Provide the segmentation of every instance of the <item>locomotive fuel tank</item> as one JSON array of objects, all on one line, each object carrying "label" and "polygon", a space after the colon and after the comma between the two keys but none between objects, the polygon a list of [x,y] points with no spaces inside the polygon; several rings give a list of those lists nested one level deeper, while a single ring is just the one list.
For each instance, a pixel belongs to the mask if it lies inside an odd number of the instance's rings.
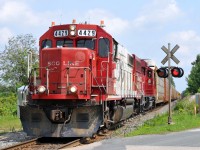
[{"label": "locomotive fuel tank", "polygon": [[128,105],[126,106],[118,106],[114,108],[114,110],[112,118],[113,123],[116,123],[127,118],[131,117],[131,116],[133,113],[134,109],[133,105]]}]

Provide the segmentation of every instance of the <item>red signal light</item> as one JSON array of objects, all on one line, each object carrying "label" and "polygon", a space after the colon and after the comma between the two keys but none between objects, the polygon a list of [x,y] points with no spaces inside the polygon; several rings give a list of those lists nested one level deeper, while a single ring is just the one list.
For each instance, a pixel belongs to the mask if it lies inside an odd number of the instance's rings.
[{"label": "red signal light", "polygon": [[174,76],[178,76],[179,74],[179,70],[175,69],[174,70],[173,68],[172,73]]},{"label": "red signal light", "polygon": [[173,77],[178,77],[178,78],[182,77],[184,73],[183,69],[178,67],[173,67],[175,68],[171,69],[171,73]]},{"label": "red signal light", "polygon": [[156,71],[158,76],[161,78],[167,78],[168,76],[168,69],[166,68],[161,68]]}]

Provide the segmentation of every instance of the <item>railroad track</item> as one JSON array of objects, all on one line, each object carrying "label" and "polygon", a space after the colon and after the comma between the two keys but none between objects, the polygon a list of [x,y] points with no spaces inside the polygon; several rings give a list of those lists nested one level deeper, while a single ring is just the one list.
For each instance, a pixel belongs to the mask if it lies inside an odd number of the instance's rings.
[{"label": "railroad track", "polygon": [[2,149],[3,150],[45,150],[43,149],[48,150],[61,150],[61,149],[73,147],[81,145],[80,140],[81,139],[77,139],[63,144],[53,143],[42,143],[38,141],[40,141],[39,138],[35,138],[37,139],[34,139],[24,142],[18,144]]}]

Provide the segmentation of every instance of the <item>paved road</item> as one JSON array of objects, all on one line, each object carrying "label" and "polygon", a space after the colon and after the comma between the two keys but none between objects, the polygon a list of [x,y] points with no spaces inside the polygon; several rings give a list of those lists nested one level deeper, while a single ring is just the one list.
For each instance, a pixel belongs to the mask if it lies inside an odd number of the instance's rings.
[{"label": "paved road", "polygon": [[126,138],[108,139],[103,141],[90,144],[79,147],[73,148],[70,149],[73,150],[122,150],[200,150],[200,128],[198,129],[190,130],[182,132],[179,132],[161,135],[149,135],[130,137]]}]

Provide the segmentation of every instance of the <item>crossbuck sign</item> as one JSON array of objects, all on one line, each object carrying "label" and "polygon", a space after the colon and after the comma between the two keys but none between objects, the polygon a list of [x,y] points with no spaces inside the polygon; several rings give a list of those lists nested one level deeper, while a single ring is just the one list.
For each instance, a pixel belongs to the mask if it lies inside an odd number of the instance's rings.
[{"label": "crossbuck sign", "polygon": [[174,54],[179,48],[179,47],[177,44],[171,51],[170,53],[170,49],[168,46],[168,50],[165,46],[162,46],[161,49],[168,55],[160,62],[164,65],[168,60],[169,62],[170,57],[177,65],[180,61],[174,56]]}]

